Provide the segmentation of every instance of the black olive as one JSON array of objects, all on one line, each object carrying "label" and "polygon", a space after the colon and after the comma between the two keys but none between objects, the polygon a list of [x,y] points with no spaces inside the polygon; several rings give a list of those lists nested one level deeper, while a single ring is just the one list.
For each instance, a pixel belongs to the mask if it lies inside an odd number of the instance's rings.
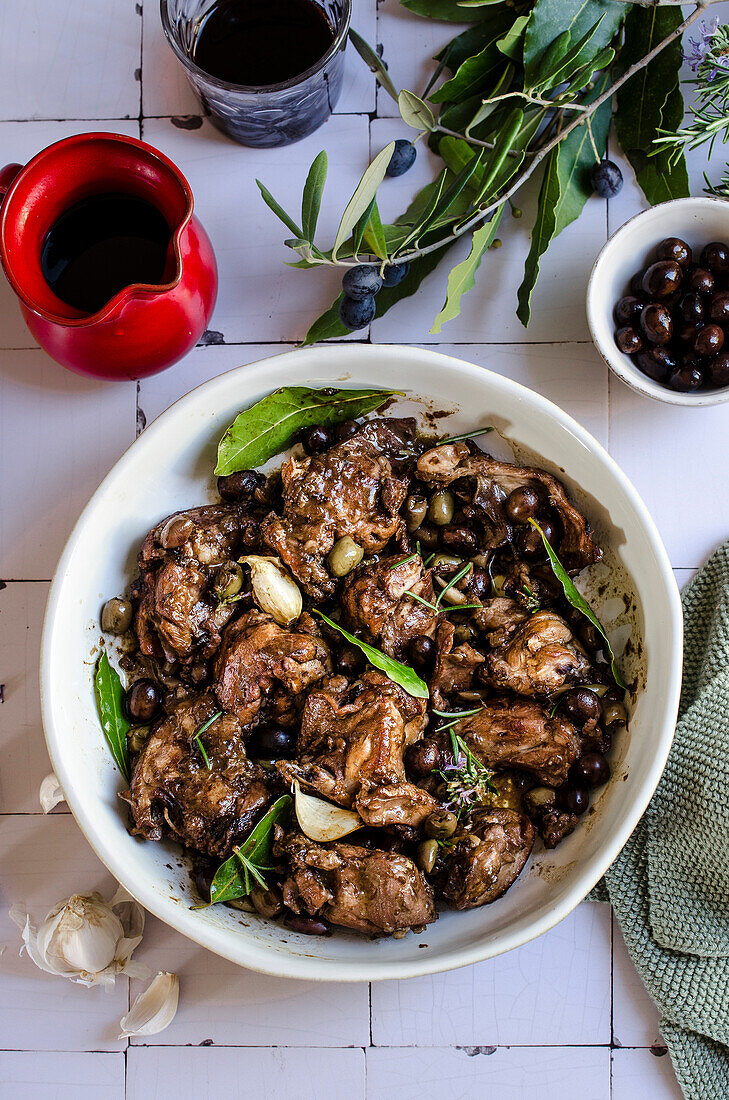
[{"label": "black olive", "polygon": [[364,657],[360,651],[352,647],[347,647],[341,651],[337,659],[337,669],[342,675],[349,676],[356,676],[364,669]]},{"label": "black olive", "polygon": [[264,759],[273,759],[293,756],[296,750],[296,735],[294,731],[273,726],[267,727],[263,726],[256,729],[253,734],[251,748],[252,754]]},{"label": "black olive", "polygon": [[573,766],[570,774],[571,778],[578,788],[582,786],[593,788],[603,785],[610,779],[611,771],[609,764],[603,755],[598,753],[586,753]]},{"label": "black olive", "polygon": [[304,447],[305,451],[310,455],[320,453],[328,449],[331,445],[332,440],[329,432],[324,426],[317,425],[302,430],[299,434],[299,438]]},{"label": "black olive", "polygon": [[630,288],[631,294],[640,297],[643,295],[642,284],[643,277],[646,269],[641,269],[632,276],[630,283]]},{"label": "black olive", "polygon": [[576,688],[566,693],[562,698],[561,704],[565,713],[580,726],[584,725],[587,721],[599,719],[601,712],[600,702],[595,693],[585,688]]},{"label": "black olive", "polygon": [[589,792],[585,787],[579,786],[564,787],[559,789],[558,794],[559,800],[563,808],[568,812],[578,815],[585,813],[589,806]]},{"label": "black olive", "polygon": [[715,387],[723,387],[729,385],[729,352],[723,352],[709,361],[708,368],[708,378],[711,385]]},{"label": "black olive", "polygon": [[422,524],[417,530],[417,540],[421,545],[421,549],[428,551],[434,550],[437,547],[440,533],[438,529],[428,524]]},{"label": "black olive", "polygon": [[324,921],[317,918],[290,913],[285,916],[283,921],[284,925],[292,931],[310,935],[325,935],[329,929],[329,925]]},{"label": "black olive", "polygon": [[701,297],[696,291],[684,294],[679,303],[679,308],[682,319],[687,323],[692,323],[697,324],[703,321],[705,313],[704,305]]},{"label": "black olive", "polygon": [[408,771],[419,777],[425,777],[440,765],[440,751],[435,741],[431,739],[421,738],[406,749],[404,760]]},{"label": "black olive", "polygon": [[703,372],[700,368],[681,367],[669,376],[668,383],[670,387],[680,392],[689,392],[697,389],[701,386],[703,379]]},{"label": "black olive", "polygon": [[262,488],[265,484],[265,476],[256,470],[245,470],[228,475],[219,477],[217,481],[218,492],[222,500],[229,502],[236,502],[252,496],[256,489]]},{"label": "black olive", "polygon": [[432,664],[435,656],[435,642],[429,637],[425,635],[419,635],[409,640],[408,647],[408,654],[415,667],[424,668]]},{"label": "black olive", "polygon": [[643,292],[651,299],[665,299],[681,286],[682,272],[680,266],[673,261],[658,261],[647,268],[643,276],[642,285]]},{"label": "black olive", "polygon": [[504,505],[504,509],[508,518],[514,523],[526,523],[529,518],[535,518],[542,504],[542,500],[536,489],[531,486],[519,486],[509,494]]},{"label": "black olive", "polygon": [[695,369],[703,370],[706,362],[693,351],[689,350],[680,356],[675,368],[677,370],[679,366],[685,369]]},{"label": "black olive", "polygon": [[673,354],[664,348],[655,347],[637,354],[634,360],[639,369],[649,377],[656,381],[661,382],[665,381],[670,371],[677,370],[678,362]]},{"label": "black olive", "polygon": [[641,312],[645,304],[644,300],[634,295],[626,295],[617,302],[615,309],[615,318],[618,324],[622,326],[635,324],[639,322]]},{"label": "black olive", "polygon": [[645,306],[641,314],[641,319],[640,323],[642,332],[651,343],[658,345],[665,345],[670,341],[673,329],[671,316],[667,308],[663,304],[651,303]]},{"label": "black olive", "polygon": [[618,329],[615,334],[616,344],[621,351],[627,354],[634,354],[642,350],[643,346],[643,340],[640,334],[632,326],[625,326]]},{"label": "black olive", "polygon": [[[517,552],[526,559],[541,560],[547,556],[540,531],[530,525],[529,527],[523,526],[518,529],[516,537]],[[557,523],[548,518],[540,518],[538,522],[546,539],[554,548],[558,550],[559,535]]]},{"label": "black olive", "polygon": [[352,437],[359,429],[360,425],[353,419],[346,419],[338,424],[334,430],[334,435],[337,442],[342,442]]},{"label": "black olive", "polygon": [[475,533],[466,527],[459,525],[445,525],[441,533],[441,543],[445,550],[466,556],[471,556],[477,551],[478,545]]},{"label": "black olive", "polygon": [[128,719],[135,724],[147,723],[153,720],[161,708],[161,696],[158,687],[152,680],[144,678],[136,681],[127,692],[125,698],[125,708]]},{"label": "black olive", "polygon": [[680,342],[684,344],[689,344],[693,347],[697,334],[702,326],[702,323],[687,322],[681,324],[675,332],[675,334]]},{"label": "black olive", "polygon": [[490,594],[492,585],[491,579],[486,570],[475,567],[471,573],[467,578],[467,587],[469,596],[473,596],[478,599],[482,599],[486,597]]},{"label": "black olive", "polygon": [[704,267],[695,267],[688,272],[686,283],[688,289],[692,290],[705,295],[711,294],[715,288],[715,279],[713,274]]},{"label": "black olive", "polygon": [[669,237],[660,242],[656,251],[657,260],[671,260],[683,267],[690,265],[692,261],[692,251],[689,245],[679,238],[673,237]]},{"label": "black olive", "polygon": [[710,324],[701,328],[696,335],[694,343],[694,349],[699,356],[712,356],[717,354],[722,349],[724,342],[724,334],[722,329],[716,324]]},{"label": "black olive", "polygon": [[725,292],[720,292],[712,296],[710,304],[710,314],[712,321],[724,325],[729,324],[729,293]]},{"label": "black olive", "polygon": [[704,247],[700,256],[700,260],[701,264],[714,274],[726,274],[729,270],[729,248],[724,242],[711,242]]}]

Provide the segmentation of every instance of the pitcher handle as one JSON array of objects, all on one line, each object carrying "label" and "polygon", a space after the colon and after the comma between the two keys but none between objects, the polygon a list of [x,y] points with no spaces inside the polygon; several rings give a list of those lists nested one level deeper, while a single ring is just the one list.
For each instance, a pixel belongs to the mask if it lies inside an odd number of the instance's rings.
[{"label": "pitcher handle", "polygon": [[11,163],[0,169],[0,204],[3,201],[14,180],[23,167],[23,164]]}]

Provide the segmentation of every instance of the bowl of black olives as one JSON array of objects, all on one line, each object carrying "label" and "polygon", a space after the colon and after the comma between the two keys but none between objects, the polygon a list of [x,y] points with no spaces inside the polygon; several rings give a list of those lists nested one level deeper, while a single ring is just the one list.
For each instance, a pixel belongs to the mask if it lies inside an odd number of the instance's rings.
[{"label": "bowl of black olives", "polygon": [[623,225],[607,242],[594,264],[587,290],[587,314],[592,337],[605,362],[620,379],[642,394],[672,404],[703,406],[729,401],[729,201],[708,197],[673,200],[644,211]]}]

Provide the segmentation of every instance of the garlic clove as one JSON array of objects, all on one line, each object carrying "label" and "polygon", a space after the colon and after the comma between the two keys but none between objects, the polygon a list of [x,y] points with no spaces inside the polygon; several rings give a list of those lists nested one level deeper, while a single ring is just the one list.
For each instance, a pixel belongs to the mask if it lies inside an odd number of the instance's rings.
[{"label": "garlic clove", "polygon": [[287,626],[296,620],[301,614],[303,606],[301,593],[296,583],[285,570],[278,558],[255,555],[248,555],[239,559],[241,564],[247,564],[251,570],[251,585],[254,599],[258,606],[272,617],[280,626]]},{"label": "garlic clove", "polygon": [[137,996],[129,1011],[120,1021],[121,1032],[117,1038],[121,1040],[134,1036],[145,1036],[157,1034],[166,1028],[173,1020],[178,1007],[179,993],[179,980],[176,974],[160,971],[145,990]]},{"label": "garlic clove", "polygon": [[133,976],[146,976],[149,972],[146,967],[131,960],[131,955],[141,940],[144,923],[143,909],[124,891],[118,891],[109,904],[98,892],[87,895],[74,895],[57,903],[47,914],[38,929],[20,906],[12,906],[9,915],[22,931],[23,947],[35,965],[42,970],[88,986],[100,984],[113,985],[117,973],[124,973]]},{"label": "garlic clove", "polygon": [[54,807],[65,800],[65,797],[59,782],[55,774],[51,773],[42,780],[39,792],[39,799],[42,809],[45,814],[49,813]]},{"label": "garlic clove", "polygon": [[298,782],[294,783],[295,798],[295,812],[301,830],[308,838],[318,842],[323,842],[337,840],[363,827],[363,821],[357,813],[332,804],[303,792]]}]

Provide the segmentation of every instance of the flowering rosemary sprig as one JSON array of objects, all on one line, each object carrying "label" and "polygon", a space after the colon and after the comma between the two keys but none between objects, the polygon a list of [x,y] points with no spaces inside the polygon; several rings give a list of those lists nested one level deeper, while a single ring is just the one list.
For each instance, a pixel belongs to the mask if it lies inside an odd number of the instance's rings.
[{"label": "flowering rosemary sprig", "polygon": [[[676,163],[683,152],[709,143],[709,155],[718,136],[724,144],[729,138],[729,25],[719,25],[717,18],[709,23],[703,22],[699,29],[699,37],[689,41],[690,50],[683,55],[696,74],[696,79],[686,82],[696,87],[695,104],[689,108],[693,119],[675,131],[661,131],[654,143],[656,151],[667,150],[671,163]],[[709,185],[711,193],[725,194],[720,188],[717,192]]]},{"label": "flowering rosemary sprig", "polygon": [[463,812],[468,813],[476,806],[487,801],[489,793],[496,793],[496,789],[491,781],[491,773],[473,755],[461,737],[451,728],[450,735],[454,763],[434,771],[441,779],[446,790],[442,802],[446,808],[456,811],[459,815]]}]

